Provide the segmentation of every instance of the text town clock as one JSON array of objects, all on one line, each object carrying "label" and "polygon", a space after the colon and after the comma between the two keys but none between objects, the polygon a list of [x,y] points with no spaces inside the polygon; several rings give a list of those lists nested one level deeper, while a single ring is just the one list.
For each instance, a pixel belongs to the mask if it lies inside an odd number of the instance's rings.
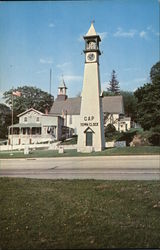
[{"label": "text town clock", "polygon": [[94,53],[89,53],[87,57],[87,58],[89,61],[93,61],[95,58],[95,57]]}]

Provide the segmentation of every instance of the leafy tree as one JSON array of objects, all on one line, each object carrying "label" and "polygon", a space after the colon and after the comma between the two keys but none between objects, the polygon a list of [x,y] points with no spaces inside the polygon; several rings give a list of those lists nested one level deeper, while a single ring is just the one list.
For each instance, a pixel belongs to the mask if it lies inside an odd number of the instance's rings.
[{"label": "leafy tree", "polygon": [[54,99],[54,97],[46,92],[38,88],[29,86],[22,86],[24,87],[19,87],[15,89],[11,89],[3,94],[5,96],[3,97],[6,101],[5,102],[11,106],[12,104],[12,91],[16,92],[17,91],[21,92],[21,96],[20,97],[14,96],[13,109],[14,107],[14,114],[18,114],[30,108],[33,108],[39,110],[37,111],[45,112],[46,107],[47,108],[50,109],[53,103]]},{"label": "leafy tree", "polygon": [[107,87],[107,90],[115,95],[119,95],[120,93],[120,91],[119,82],[118,82],[115,70],[113,70],[111,76],[111,80],[109,82],[109,87]]},{"label": "leafy tree", "polygon": [[138,110],[138,114],[137,114],[139,122],[144,129],[144,130],[148,130],[157,126],[160,124],[160,62],[157,62],[151,69],[150,73],[151,83],[147,83],[142,87],[138,88],[134,93],[138,101],[138,105],[137,106]]},{"label": "leafy tree", "polygon": [[8,130],[8,126],[11,125],[11,111],[9,107],[2,103],[0,103],[0,137],[1,139],[5,139],[7,138]]},{"label": "leafy tree", "polygon": [[125,115],[131,117],[132,120],[136,121],[137,115],[137,101],[136,97],[135,97],[133,92],[126,91],[122,91],[119,93],[123,96],[124,106]]},{"label": "leafy tree", "polygon": [[108,133],[113,133],[117,130],[116,129],[114,125],[110,123],[111,124],[108,124],[105,128],[105,135],[106,137]]},{"label": "leafy tree", "polygon": [[107,91],[103,91],[103,96],[115,96],[115,93]]},{"label": "leafy tree", "polygon": [[160,62],[158,62],[154,65],[153,66],[151,69],[150,74],[150,78],[152,82],[155,82],[160,81]]}]

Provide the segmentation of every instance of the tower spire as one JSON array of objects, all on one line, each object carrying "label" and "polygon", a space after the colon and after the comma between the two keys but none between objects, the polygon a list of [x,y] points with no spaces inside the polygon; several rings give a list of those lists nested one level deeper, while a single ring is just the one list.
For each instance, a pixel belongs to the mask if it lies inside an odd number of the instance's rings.
[{"label": "tower spire", "polygon": [[97,36],[97,34],[94,27],[94,22],[96,21],[92,20],[91,23],[91,25],[86,35],[87,36]]}]

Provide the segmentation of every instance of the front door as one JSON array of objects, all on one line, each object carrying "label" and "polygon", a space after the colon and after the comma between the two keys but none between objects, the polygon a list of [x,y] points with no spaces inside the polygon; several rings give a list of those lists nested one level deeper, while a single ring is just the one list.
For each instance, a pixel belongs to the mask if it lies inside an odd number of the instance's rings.
[{"label": "front door", "polygon": [[92,146],[92,134],[94,133],[90,132],[86,132],[86,146]]}]

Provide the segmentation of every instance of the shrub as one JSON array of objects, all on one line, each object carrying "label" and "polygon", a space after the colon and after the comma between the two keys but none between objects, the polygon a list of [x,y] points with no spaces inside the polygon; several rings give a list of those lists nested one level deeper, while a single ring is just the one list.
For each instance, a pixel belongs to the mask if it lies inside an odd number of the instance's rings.
[{"label": "shrub", "polygon": [[134,137],[137,133],[137,131],[128,131],[126,132],[122,132],[120,137],[117,139],[120,141],[126,141],[126,145],[129,146],[131,141],[132,141]]},{"label": "shrub", "polygon": [[108,133],[114,133],[116,130],[115,126],[112,124],[108,124],[105,128],[105,135],[106,137]]},{"label": "shrub", "polygon": [[151,130],[152,132],[156,132],[160,133],[160,125],[158,125],[153,128],[151,128]]},{"label": "shrub", "polygon": [[152,134],[148,139],[150,143],[154,146],[160,146],[160,133],[155,133],[157,132],[153,133]]}]

